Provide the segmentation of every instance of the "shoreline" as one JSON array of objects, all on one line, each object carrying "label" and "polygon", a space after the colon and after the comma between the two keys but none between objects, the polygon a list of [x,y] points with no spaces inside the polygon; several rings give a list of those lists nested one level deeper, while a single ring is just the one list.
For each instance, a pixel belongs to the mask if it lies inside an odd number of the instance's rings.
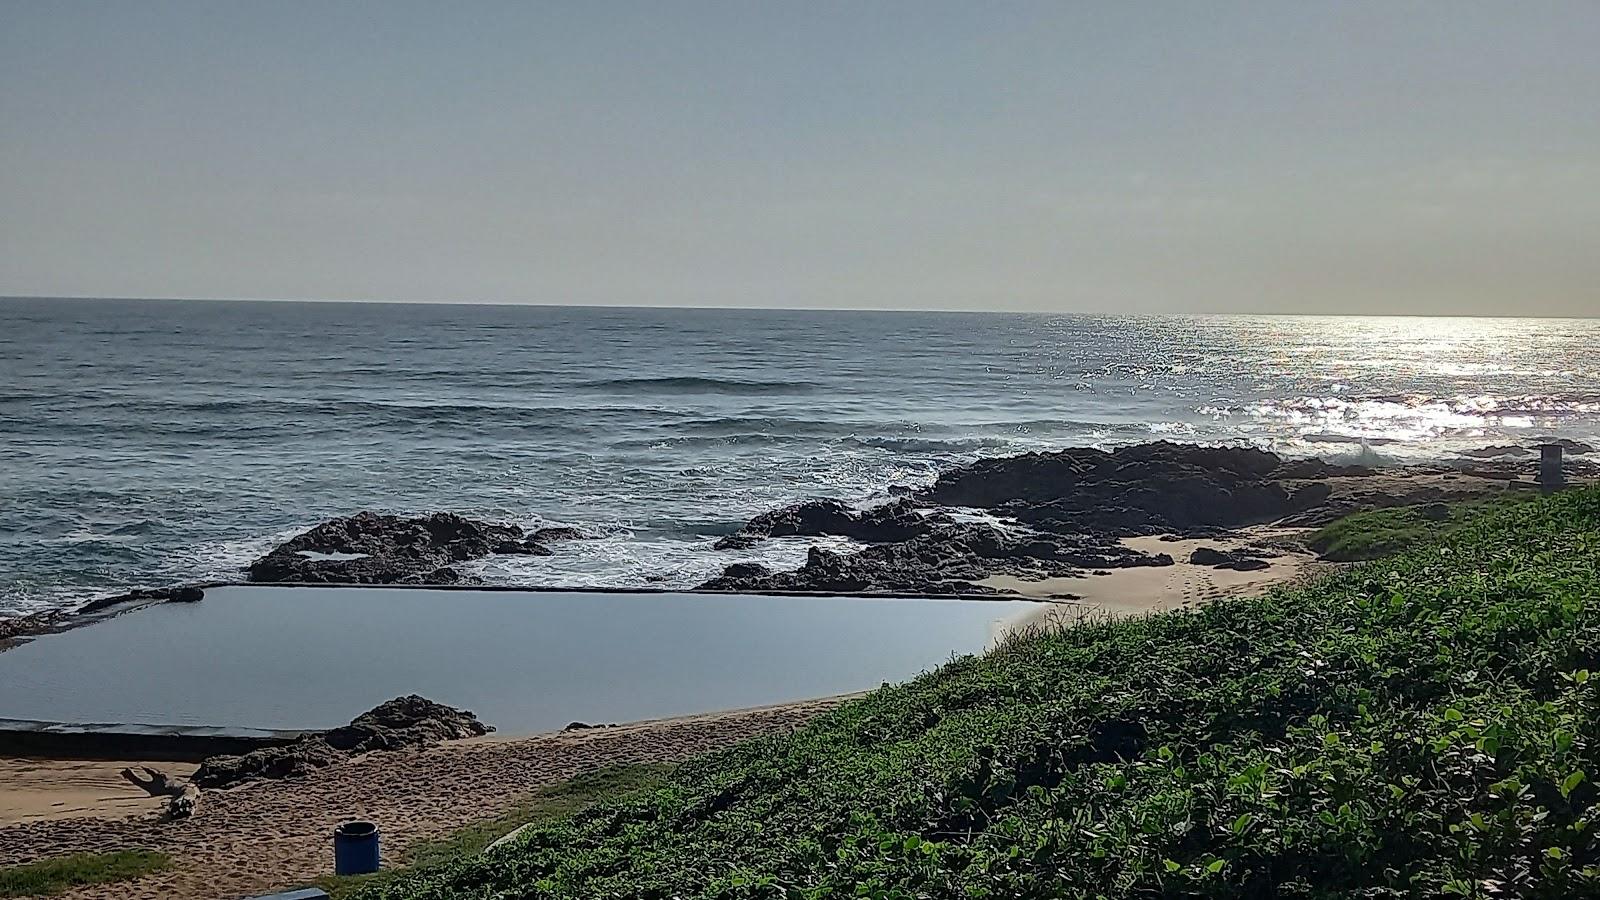
[{"label": "shoreline", "polygon": [[[1548,440],[1567,447],[1566,463],[1570,483],[1577,484],[1600,477],[1600,451],[1578,439],[1549,436],[1521,438],[1506,434],[1490,445],[1460,441],[1426,442],[1415,455],[1383,456],[1383,442],[1373,442],[1381,449],[1373,456],[1320,451],[1321,455],[1292,449],[1274,450],[1287,463],[1322,463],[1335,467],[1368,468],[1379,476],[1435,475],[1447,480],[1517,481],[1528,488],[1539,464],[1535,447]],[[34,600],[0,614],[0,653],[18,638],[74,627],[74,611],[110,596],[111,587],[85,587],[47,600]],[[585,581],[567,584],[549,581],[529,582],[512,573],[473,570],[481,577],[500,580],[473,586],[482,589],[629,592],[696,590],[704,575],[686,575],[678,586],[666,587],[644,584],[605,585]],[[231,557],[230,569],[238,575],[220,575],[217,566],[199,567],[212,576],[193,581],[153,582],[168,585],[159,591],[185,586],[207,587],[251,583],[245,576],[250,558],[310,525],[271,528],[245,543],[256,548]],[[912,486],[881,485],[868,496],[849,501],[864,507],[897,496],[899,489],[923,490],[920,480]],[[1054,453],[1083,447],[1076,444],[1063,444],[1038,451],[1020,452],[1014,449],[997,456],[978,456],[978,462],[1014,459],[1034,453]],[[1273,442],[1227,440],[1184,443],[1184,447],[1269,447]],[[611,525],[578,523],[576,529],[600,535]],[[964,464],[949,464],[934,473],[943,474]],[[530,519],[544,525],[552,524],[538,515]],[[1139,444],[1108,444],[1113,450]],[[708,542],[716,539],[702,530],[699,536]],[[775,502],[804,502],[804,494],[792,500]],[[927,592],[905,592],[922,597]]]},{"label": "shoreline", "polygon": [[61,895],[70,898],[209,900],[299,886],[331,872],[331,830],[340,821],[361,817],[380,824],[387,859],[398,861],[406,847],[503,812],[534,789],[612,764],[676,762],[762,735],[790,730],[858,695],[852,694],[772,706],[701,714],[520,737],[487,736],[416,749],[374,753],[297,778],[261,781],[205,793],[205,808],[192,819],[161,821],[154,817],[161,799],[141,800],[107,782],[113,763],[0,759],[0,776],[29,770],[27,781],[0,780],[0,822],[0,867],[71,853],[141,847],[171,854],[173,869],[130,882],[79,888]]}]

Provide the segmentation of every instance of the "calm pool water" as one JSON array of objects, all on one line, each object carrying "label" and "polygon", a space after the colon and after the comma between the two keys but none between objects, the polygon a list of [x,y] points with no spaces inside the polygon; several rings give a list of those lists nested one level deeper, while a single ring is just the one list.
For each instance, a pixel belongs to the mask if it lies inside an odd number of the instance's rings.
[{"label": "calm pool water", "polygon": [[412,692],[473,711],[506,734],[557,730],[572,721],[619,722],[776,703],[861,690],[911,677],[956,655],[982,651],[999,623],[1038,607],[1027,602],[716,595],[433,590],[406,588],[297,588],[240,586],[211,589],[200,604],[162,604],[62,634],[46,636],[0,654],[0,718],[52,721],[298,729],[332,727],[387,699]]}]

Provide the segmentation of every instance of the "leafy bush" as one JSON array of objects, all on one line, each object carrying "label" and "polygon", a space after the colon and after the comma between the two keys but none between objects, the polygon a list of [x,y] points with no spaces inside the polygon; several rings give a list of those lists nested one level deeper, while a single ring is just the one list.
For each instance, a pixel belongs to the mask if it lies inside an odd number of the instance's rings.
[{"label": "leafy bush", "polygon": [[533,828],[524,844],[376,886],[363,898],[700,898],[1389,897],[1442,896],[1562,898],[1600,896],[1600,813],[1595,782],[1600,779],[1600,628],[1600,489],[1475,510],[1430,544],[1302,587],[1182,612],[1084,626],[1016,641],[987,656],[963,658],[907,684],[883,688],[788,735],[770,737],[685,764],[653,791]]}]

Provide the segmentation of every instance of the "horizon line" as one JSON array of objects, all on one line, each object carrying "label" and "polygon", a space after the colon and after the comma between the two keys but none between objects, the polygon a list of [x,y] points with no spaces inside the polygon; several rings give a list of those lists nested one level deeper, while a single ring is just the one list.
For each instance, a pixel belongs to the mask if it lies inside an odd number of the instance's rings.
[{"label": "horizon line", "polygon": [[1111,312],[1080,310],[1061,310],[877,307],[694,305],[665,304],[545,302],[540,301],[296,298],[49,295],[0,295],[0,301],[131,302],[175,302],[276,304],[444,306],[455,307],[524,307],[584,309],[786,312],[970,314],[995,314],[1053,316],[1223,317],[1234,316],[1285,318],[1338,318],[1525,319],[1583,321],[1600,320],[1600,316],[1535,314],[1523,315],[1492,315],[1468,313],[1373,313],[1206,311],[1178,312]]}]

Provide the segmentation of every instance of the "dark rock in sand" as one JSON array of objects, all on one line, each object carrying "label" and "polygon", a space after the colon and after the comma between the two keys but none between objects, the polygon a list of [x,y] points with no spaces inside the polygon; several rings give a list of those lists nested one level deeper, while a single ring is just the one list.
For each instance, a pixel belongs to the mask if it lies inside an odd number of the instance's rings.
[{"label": "dark rock in sand", "polygon": [[950,523],[948,517],[940,515],[923,516],[913,502],[902,500],[866,510],[857,510],[837,500],[821,499],[798,503],[756,516],[739,532],[717,541],[716,549],[742,549],[763,538],[790,536],[839,536],[870,543],[904,541],[930,532],[935,527]]},{"label": "dark rock in sand", "polygon": [[1269,568],[1270,562],[1247,550],[1221,550],[1217,548],[1202,546],[1192,551],[1189,560],[1192,564],[1210,566],[1217,569],[1228,569],[1242,571],[1249,571]]},{"label": "dark rock in sand", "polygon": [[323,735],[324,740],[335,749],[350,753],[362,753],[377,750],[394,750],[478,736],[488,733],[489,729],[470,713],[437,703],[415,694],[388,701],[354,719],[350,725],[330,730]]},{"label": "dark rock in sand", "polygon": [[359,754],[428,746],[445,741],[484,735],[491,730],[470,713],[432,702],[415,694],[391,700],[357,717],[350,725],[305,736],[293,744],[259,749],[239,756],[217,756],[206,759],[192,777],[192,782],[202,788],[223,788],[254,780],[299,777],[319,768],[337,765]]},{"label": "dark rock in sand", "polygon": [[256,780],[271,780],[305,776],[314,770],[339,764],[347,760],[348,755],[337,750],[314,734],[288,745],[261,748],[239,756],[219,756],[207,758],[190,778],[192,783],[203,789],[224,788]]},{"label": "dark rock in sand", "polygon": [[[520,527],[479,522],[446,512],[413,519],[364,511],[353,516],[330,520],[284,543],[249,565],[249,580],[257,582],[454,584],[466,580],[450,565],[500,552],[535,553],[549,552],[540,544],[526,540]],[[355,555],[346,559],[316,558],[328,554]]]}]

